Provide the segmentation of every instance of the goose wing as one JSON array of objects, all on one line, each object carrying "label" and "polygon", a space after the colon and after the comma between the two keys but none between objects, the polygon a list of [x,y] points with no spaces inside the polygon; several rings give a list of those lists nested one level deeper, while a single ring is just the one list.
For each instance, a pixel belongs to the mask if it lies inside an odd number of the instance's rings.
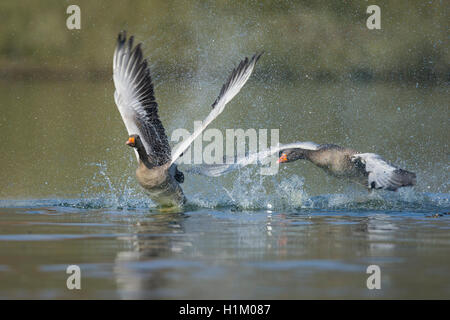
[{"label": "goose wing", "polygon": [[257,164],[261,165],[265,163],[264,160],[285,149],[292,148],[299,148],[309,150],[318,150],[319,145],[312,142],[294,142],[296,143],[284,144],[280,144],[277,146],[269,148],[265,150],[240,157],[224,157],[224,164],[204,164],[192,166],[185,170],[187,172],[202,175],[215,177],[223,175],[242,168],[251,164]]},{"label": "goose wing", "polygon": [[154,91],[147,60],[143,59],[143,55],[140,43],[133,47],[133,35],[127,40],[125,32],[121,32],[118,37],[117,44],[114,55],[113,66],[113,79],[116,91],[114,95],[115,101],[129,135],[134,134],[138,134],[141,138],[147,153],[156,165],[161,165],[170,161],[171,152],[167,137],[163,126],[158,115],[158,106],[154,96]]},{"label": "goose wing", "polygon": [[219,95],[212,105],[212,110],[202,123],[202,125],[195,130],[191,136],[179,144],[174,150],[171,161],[172,164],[179,158],[182,153],[188,149],[191,144],[201,133],[218,115],[222,113],[225,108],[226,104],[232,100],[245,84],[249,78],[253,70],[256,63],[259,59],[262,53],[256,54],[250,59],[246,58],[240,62],[240,63],[232,72],[227,81],[222,88]]},{"label": "goose wing", "polygon": [[396,167],[387,163],[387,162],[378,155],[373,153],[364,153],[360,154],[356,154],[352,156],[352,162],[360,162],[363,166],[368,174],[368,189],[382,189],[394,191],[401,187],[412,186],[416,184],[416,174]]}]

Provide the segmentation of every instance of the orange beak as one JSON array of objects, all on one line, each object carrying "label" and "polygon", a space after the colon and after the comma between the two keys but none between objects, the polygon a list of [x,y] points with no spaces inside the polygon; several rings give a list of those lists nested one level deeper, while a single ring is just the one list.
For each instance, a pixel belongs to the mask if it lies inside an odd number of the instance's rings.
[{"label": "orange beak", "polygon": [[282,154],[281,156],[277,161],[277,163],[283,163],[288,161],[286,154]]},{"label": "orange beak", "polygon": [[135,143],[135,138],[133,137],[129,137],[129,138],[126,142],[127,145],[134,145]]}]

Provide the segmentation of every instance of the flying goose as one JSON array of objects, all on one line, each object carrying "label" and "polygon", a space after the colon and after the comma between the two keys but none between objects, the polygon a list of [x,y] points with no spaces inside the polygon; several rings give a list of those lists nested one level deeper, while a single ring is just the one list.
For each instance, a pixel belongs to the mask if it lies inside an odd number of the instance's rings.
[{"label": "flying goose", "polygon": [[162,207],[180,207],[185,203],[186,199],[179,184],[183,182],[185,176],[177,168],[175,162],[188,148],[195,139],[224,109],[226,105],[240,90],[249,78],[261,54],[255,54],[251,59],[245,58],[232,72],[227,81],[223,86],[218,97],[212,105],[212,110],[200,127],[196,129],[190,137],[178,145],[176,149],[172,152],[163,126],[158,115],[158,106],[154,96],[154,91],[147,60],[143,59],[143,55],[140,43],[133,47],[134,36],[129,37],[127,42],[126,32],[119,33],[113,61],[113,79],[115,87],[114,99],[129,135],[126,144],[134,148],[138,163],[136,174],[138,182],[147,192],[152,200]]},{"label": "flying goose", "polygon": [[380,156],[374,153],[359,153],[352,149],[343,147],[333,144],[316,145],[314,150],[309,149],[295,148],[284,149],[279,152],[278,163],[285,163],[303,159],[308,160],[317,166],[323,169],[332,175],[339,177],[347,178],[353,181],[364,185],[369,189],[382,189],[391,191],[395,191],[399,188],[416,185],[416,174],[389,164]]},{"label": "flying goose", "polygon": [[416,174],[399,168],[389,164],[377,154],[371,153],[359,153],[352,149],[342,147],[332,144],[325,144],[319,145],[312,142],[298,142],[290,144],[280,145],[263,151],[235,159],[235,161],[230,163],[229,159],[223,164],[205,164],[191,168],[189,172],[195,173],[208,176],[219,176],[254,163],[260,163],[266,158],[278,153],[279,156],[278,163],[286,163],[302,159],[306,159],[335,177],[345,178],[366,186],[369,190],[374,189],[382,189],[392,191],[396,191],[399,187],[413,186],[416,182]]}]

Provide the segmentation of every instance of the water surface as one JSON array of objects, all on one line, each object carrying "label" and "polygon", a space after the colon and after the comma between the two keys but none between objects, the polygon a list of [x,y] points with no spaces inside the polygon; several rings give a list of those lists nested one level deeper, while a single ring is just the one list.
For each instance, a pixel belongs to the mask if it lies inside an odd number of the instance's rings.
[{"label": "water surface", "polygon": [[[248,211],[231,208],[213,209],[195,208],[179,214],[163,214],[142,208],[86,208],[86,200],[29,200],[13,208],[11,203],[0,203],[10,207],[0,209],[0,298],[72,299],[76,298],[231,299],[366,298],[450,298],[450,285],[448,278],[450,259],[448,254],[450,224],[449,199],[435,196],[436,203],[444,201],[444,206],[413,211],[364,209],[369,203],[360,204],[356,210],[337,206],[334,210],[302,209],[284,211],[258,210]],[[71,291],[66,288],[66,267],[73,264],[80,266],[82,274],[81,291]],[[375,263],[382,271],[382,290],[368,290],[366,268]]]},{"label": "water surface", "polygon": [[[428,87],[417,84],[372,83],[366,84],[348,82],[323,84],[307,81],[277,83],[259,81],[258,69],[255,76],[212,126],[221,130],[228,128],[279,128],[281,142],[304,141],[341,144],[365,152],[377,152],[389,160],[417,173],[419,183],[414,189],[369,194],[359,187],[330,177],[310,164],[299,161],[283,167],[276,176],[260,176],[253,167],[218,178],[206,178],[187,175],[183,187],[190,202],[183,213],[159,214],[134,179],[135,159],[130,149],[124,145],[127,135],[113,101],[111,82],[2,82],[0,89],[0,151],[0,298],[66,299],[81,298],[165,298],[174,299],[231,298],[282,299],[317,298],[450,298],[449,272],[450,224],[448,130],[448,87]],[[182,127],[192,131],[193,123],[206,115],[224,79],[210,79],[199,73],[188,82],[156,77],[156,92],[162,120],[170,137],[172,130]],[[79,265],[82,272],[82,290],[72,292],[66,288],[66,267],[73,264]],[[368,290],[366,268],[373,264],[380,266],[382,274],[382,290]]]}]

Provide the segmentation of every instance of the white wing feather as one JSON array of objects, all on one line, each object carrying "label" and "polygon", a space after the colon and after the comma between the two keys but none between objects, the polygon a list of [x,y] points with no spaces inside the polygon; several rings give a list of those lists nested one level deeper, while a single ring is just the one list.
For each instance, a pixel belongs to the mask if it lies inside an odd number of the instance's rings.
[{"label": "white wing feather", "polygon": [[127,40],[125,32],[120,32],[118,38],[113,60],[113,79],[115,87],[114,99],[120,113],[129,135],[135,134],[139,135],[148,155],[152,156],[159,165],[170,161],[170,148],[164,128],[159,118],[157,104],[155,100],[150,72],[147,62],[143,57],[141,43],[133,47],[133,35]]},{"label": "white wing feather", "polygon": [[[113,79],[115,87],[114,98],[117,106],[129,135],[136,134],[142,137],[145,135],[137,125],[136,120],[146,114],[142,105],[139,101],[139,98],[136,94],[136,85],[135,81],[131,81],[128,70],[127,65],[124,61],[131,52],[126,44],[122,44],[122,46],[117,46],[114,53],[113,64]],[[144,139],[143,144],[148,154],[150,150],[150,147]],[[139,157],[135,149],[137,160]]]},{"label": "white wing feather", "polygon": [[184,171],[191,173],[214,177],[220,176],[252,164],[263,164],[263,160],[268,158],[284,149],[293,148],[299,148],[309,150],[317,150],[320,146],[312,142],[294,142],[296,143],[284,144],[280,144],[262,151],[253,153],[249,155],[240,157],[239,158],[231,157],[226,158],[223,164],[205,164],[192,166]]},{"label": "white wing feather", "polygon": [[368,188],[373,189],[379,189],[394,190],[404,186],[411,186],[415,184],[416,175],[414,173],[401,169],[389,164],[377,154],[371,153],[363,153],[359,154],[356,154],[351,157],[354,162],[357,158],[365,165],[365,169],[368,174]]},{"label": "white wing feather", "polygon": [[192,143],[217,116],[222,113],[225,108],[226,104],[232,100],[246,83],[252,72],[256,63],[261,55],[262,54],[255,54],[250,60],[247,58],[240,63],[238,67],[234,69],[228,80],[224,85],[218,97],[212,106],[213,108],[209,115],[204,120],[201,126],[196,129],[191,136],[179,144],[177,146],[172,153],[172,157],[171,164],[175,162],[179,158],[181,154],[187,150]]}]

